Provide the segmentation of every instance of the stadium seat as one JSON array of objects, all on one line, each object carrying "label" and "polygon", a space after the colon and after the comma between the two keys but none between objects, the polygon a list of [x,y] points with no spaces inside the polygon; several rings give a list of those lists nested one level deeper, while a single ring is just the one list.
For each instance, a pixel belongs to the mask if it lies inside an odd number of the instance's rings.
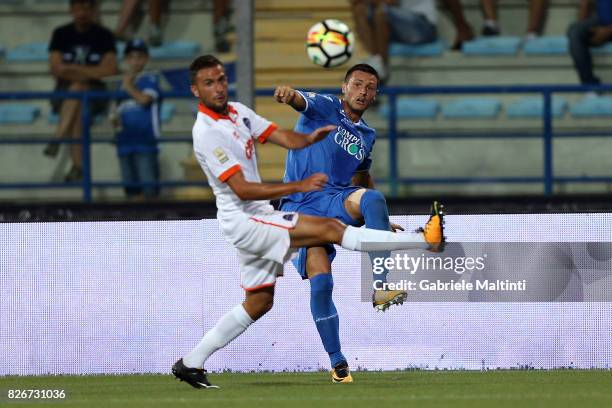
[{"label": "stadium seat", "polygon": [[[403,97],[398,99],[397,104],[397,117],[401,119],[405,118],[412,119],[435,119],[439,110],[439,103],[435,100],[428,99],[410,98]],[[385,118],[389,117],[390,108],[388,104],[384,104],[378,111],[379,115]]]},{"label": "stadium seat", "polygon": [[[47,122],[54,125],[58,124],[59,120],[59,118],[58,114],[51,112],[50,112],[47,118]],[[99,124],[107,120],[107,115],[105,114],[99,114],[94,117],[94,124]]]},{"label": "stadium seat", "polygon": [[160,117],[161,124],[162,123],[166,123],[170,121],[174,115],[176,111],[176,107],[174,104],[167,102],[163,102],[161,106]]},{"label": "stadium seat", "polygon": [[[190,92],[190,85],[189,72],[188,68],[175,68],[171,69],[166,69],[161,71],[162,76],[171,87],[173,91]],[[230,62],[224,63],[224,67],[230,87],[236,82],[236,62]]]},{"label": "stadium seat", "polygon": [[442,113],[445,118],[495,118],[501,109],[501,104],[499,100],[491,98],[462,98],[446,103],[442,108]]},{"label": "stadium seat", "polygon": [[0,105],[0,124],[32,124],[40,112],[40,108],[34,105],[22,103],[17,103],[13,104],[4,104]]},{"label": "stadium seat", "polygon": [[4,54],[4,48],[1,44],[0,46],[0,56],[3,56]]},{"label": "stadium seat", "polygon": [[521,41],[520,37],[514,37],[506,36],[504,37],[480,37],[471,41],[465,42],[462,49],[464,55],[481,56],[498,56],[517,55]]},{"label": "stadium seat", "polygon": [[608,42],[603,45],[598,47],[592,47],[591,49],[594,54],[612,54],[612,42]]},{"label": "stadium seat", "polygon": [[158,47],[152,47],[150,50],[150,55],[152,59],[189,59],[195,56],[200,50],[200,44],[194,41],[176,41],[165,43]]},{"label": "stadium seat", "polygon": [[48,43],[37,42],[35,43],[31,43],[23,44],[14,48],[9,50],[6,55],[7,61],[14,62],[35,62],[48,61]]},{"label": "stadium seat", "polygon": [[[544,105],[542,96],[527,96],[529,97],[524,97],[508,105],[506,109],[506,114],[508,118],[541,118],[543,114],[543,107]],[[554,97],[552,100],[552,116],[556,118],[562,117],[568,105],[564,98],[558,97]]]},{"label": "stadium seat", "polygon": [[523,49],[524,54],[528,56],[547,56],[564,55],[568,54],[568,38],[565,36],[542,36],[525,42]]},{"label": "stadium seat", "polygon": [[444,42],[440,40],[438,40],[431,43],[416,45],[411,45],[399,43],[390,43],[389,54],[390,56],[405,57],[434,57],[441,56],[446,48]]},{"label": "stadium seat", "polygon": [[573,117],[585,117],[608,116],[612,116],[612,97],[590,97],[590,96],[582,99],[571,106],[570,111]]}]

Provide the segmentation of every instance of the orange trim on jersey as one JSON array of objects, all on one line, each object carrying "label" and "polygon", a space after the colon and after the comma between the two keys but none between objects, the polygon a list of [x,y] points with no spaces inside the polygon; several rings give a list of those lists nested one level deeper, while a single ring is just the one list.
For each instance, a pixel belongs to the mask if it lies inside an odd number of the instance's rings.
[{"label": "orange trim on jersey", "polygon": [[274,123],[271,123],[266,129],[258,138],[259,143],[263,144],[266,143],[267,139],[278,127],[278,125]]},{"label": "orange trim on jersey", "polygon": [[238,164],[236,164],[225,171],[218,177],[220,181],[225,182],[232,176],[241,170],[241,166]]},{"label": "orange trim on jersey", "polygon": [[269,225],[281,228],[288,230],[294,229],[296,227],[288,227],[281,225],[265,221],[258,219],[254,217],[250,217],[251,220],[268,225]]},{"label": "orange trim on jersey", "polygon": [[[230,116],[228,115],[219,113],[205,106],[204,104],[200,103],[198,107],[199,111],[217,121],[218,120],[222,119],[231,120]],[[238,113],[232,105],[228,104],[228,113],[238,114],[236,113]]]},{"label": "orange trim on jersey", "polygon": [[246,291],[252,291],[263,288],[268,287],[274,286],[275,285],[275,281],[274,283],[268,283],[259,285],[254,287],[248,288],[245,287],[241,285],[242,288]]}]

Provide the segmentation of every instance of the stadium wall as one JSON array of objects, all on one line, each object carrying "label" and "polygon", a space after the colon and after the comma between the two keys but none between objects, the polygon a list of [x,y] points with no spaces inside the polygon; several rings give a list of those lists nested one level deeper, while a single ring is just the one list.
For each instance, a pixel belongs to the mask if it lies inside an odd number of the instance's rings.
[{"label": "stadium wall", "polygon": [[[81,374],[106,373],[167,373],[172,363],[191,348],[222,314],[242,300],[236,254],[223,237],[214,219],[179,221],[24,223],[0,223],[0,375]],[[340,315],[342,346],[353,368],[372,370],[417,369],[609,368],[612,361],[612,302],[521,303],[408,303],[377,315],[370,304],[361,301],[360,256],[340,249],[334,266],[335,298]],[[328,368],[328,362],[309,312],[309,285],[301,280],[289,263],[278,285],[274,309],[238,339],[207,362],[207,370],[260,371],[309,371]],[[447,230],[450,240],[464,242],[612,242],[612,214],[512,214],[508,215],[448,215]],[[577,300],[594,285],[610,282],[611,259],[590,260],[594,267],[571,270],[564,292]],[[393,216],[393,221],[408,227],[422,225],[426,216]],[[582,258],[581,265],[588,261],[589,253],[574,252],[572,256]]]}]

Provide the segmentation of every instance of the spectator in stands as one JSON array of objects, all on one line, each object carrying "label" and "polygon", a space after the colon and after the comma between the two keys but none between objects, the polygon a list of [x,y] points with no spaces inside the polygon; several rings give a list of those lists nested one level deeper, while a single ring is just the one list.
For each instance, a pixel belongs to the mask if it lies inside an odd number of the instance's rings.
[{"label": "spectator in stands", "polygon": [[453,50],[461,50],[464,42],[471,41],[474,37],[474,33],[472,28],[465,18],[460,0],[443,0],[443,3],[448,10],[455,26],[456,32],[455,40],[451,48]]},{"label": "spectator in stands", "polygon": [[437,37],[437,30],[436,26],[437,14],[434,0],[350,0],[357,33],[360,39],[370,56],[366,63],[374,67],[383,81],[388,78],[388,46],[390,41],[408,44],[423,44],[435,41]]},{"label": "spectator in stands", "polygon": [[[160,136],[159,101],[160,94],[159,79],[157,75],[143,73],[149,58],[147,45],[142,39],[134,39],[127,43],[125,51],[125,61],[128,65],[128,69],[123,78],[121,89],[129,95],[128,99],[119,101],[114,125],[116,132],[117,150],[119,158],[122,178],[124,182],[133,184],[158,182],[159,178],[158,147],[158,141]],[[130,198],[153,198],[158,196],[159,189],[155,185],[146,184],[141,187],[133,185],[125,188],[126,195]]]},{"label": "spectator in stands", "polygon": [[234,29],[230,20],[232,11],[231,6],[231,0],[213,0],[213,21],[214,29],[215,51],[221,53],[230,51],[230,44],[226,35]]},{"label": "spectator in stands", "polygon": [[594,75],[592,57],[590,49],[591,46],[598,46],[612,40],[612,2],[607,0],[581,0],[578,15],[578,21],[569,26],[568,32],[570,53],[580,80],[582,84],[600,84],[600,79]]},{"label": "spectator in stands", "polygon": [[[548,5],[548,0],[529,0],[529,13],[527,31],[525,39],[528,40],[536,38],[540,35],[542,31]],[[496,0],[481,0],[481,5],[484,17],[484,23],[482,31],[482,36],[496,36],[500,34],[500,26],[498,20],[496,6]]]},{"label": "spectator in stands", "polygon": [[[131,40],[141,21],[141,17],[139,14],[139,6],[142,0],[123,0],[118,22],[114,33],[117,38],[124,41]],[[164,0],[148,0],[148,14],[149,18],[148,35],[149,44],[153,46],[157,46],[161,45],[163,40],[162,25],[162,18],[165,11],[167,11],[167,2]]]},{"label": "spectator in stands", "polygon": [[[56,90],[63,91],[76,91],[99,90],[104,89],[104,84],[100,81],[103,77],[115,74],[117,70],[117,62],[114,36],[110,31],[96,23],[97,13],[97,5],[95,0],[70,0],[70,12],[74,22],[54,29],[49,47],[49,57],[50,71],[57,81]],[[59,122],[56,133],[58,138],[72,138],[80,141],[82,131],[81,110],[81,103],[78,99],[52,100],[55,113],[59,113]],[[71,147],[72,159],[72,166],[66,177],[66,181],[79,181],[82,177],[82,146],[74,143]],[[90,106],[90,113],[92,118],[106,109],[107,102],[102,100],[93,100]],[[59,143],[50,143],[44,152],[46,156],[54,157],[58,154]]]}]

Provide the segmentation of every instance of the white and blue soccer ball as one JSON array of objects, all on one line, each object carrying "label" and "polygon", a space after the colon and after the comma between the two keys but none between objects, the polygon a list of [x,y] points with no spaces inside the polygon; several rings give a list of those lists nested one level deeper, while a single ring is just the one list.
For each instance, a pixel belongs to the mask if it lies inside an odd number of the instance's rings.
[{"label": "white and blue soccer ball", "polygon": [[335,67],[343,64],[349,60],[353,53],[354,35],[348,25],[338,20],[332,19],[327,19],[314,25],[308,30],[306,45],[308,57],[315,64],[327,68]]}]

